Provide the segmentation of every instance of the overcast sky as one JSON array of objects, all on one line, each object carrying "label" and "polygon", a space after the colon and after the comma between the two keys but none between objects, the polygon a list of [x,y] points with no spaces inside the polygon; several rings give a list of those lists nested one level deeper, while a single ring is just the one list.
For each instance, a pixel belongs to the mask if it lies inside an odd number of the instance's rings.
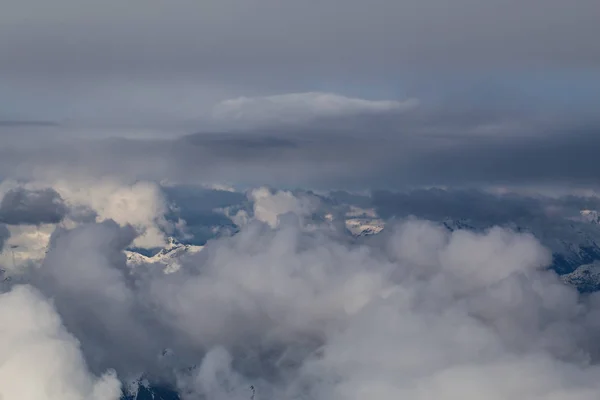
[{"label": "overcast sky", "polygon": [[[141,1],[9,0],[3,3],[0,24],[0,128],[7,155],[0,166],[4,175],[16,172],[25,175],[52,165],[82,165],[90,171],[165,179],[189,175],[240,182],[253,178],[257,183],[310,181],[331,173],[331,180],[371,182],[381,185],[465,183],[493,181],[527,183],[552,180],[595,183],[597,168],[580,155],[592,156],[598,148],[598,119],[595,114],[600,104],[599,1],[425,0],[335,0],[288,2],[271,0]],[[136,143],[119,144],[116,150],[103,143],[111,158],[99,153],[73,141],[107,137],[137,139]],[[213,139],[195,138],[196,147],[181,145],[181,136],[198,132],[235,133],[221,136],[217,151]],[[290,145],[275,148],[272,139],[283,135]],[[259,142],[239,141],[236,135],[249,134]],[[35,143],[21,143],[24,137],[37,137]],[[68,145],[56,141],[71,137]],[[240,162],[250,170],[239,171]]]}]

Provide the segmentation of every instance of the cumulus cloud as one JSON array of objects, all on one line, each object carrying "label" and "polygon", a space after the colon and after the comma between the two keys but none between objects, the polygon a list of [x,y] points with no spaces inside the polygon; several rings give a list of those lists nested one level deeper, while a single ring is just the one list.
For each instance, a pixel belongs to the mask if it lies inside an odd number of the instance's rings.
[{"label": "cumulus cloud", "polygon": [[243,124],[246,128],[250,125],[263,125],[301,123],[321,118],[341,117],[351,115],[374,114],[406,111],[419,105],[416,100],[397,101],[393,100],[369,100],[347,97],[332,93],[309,92],[305,93],[293,93],[260,97],[242,97],[222,101],[213,108],[213,118],[227,122],[233,122]]},{"label": "cumulus cloud", "polygon": [[319,203],[317,196],[297,196],[289,191],[280,190],[273,192],[269,188],[264,187],[251,190],[248,194],[249,199],[253,202],[253,217],[257,220],[267,223],[270,227],[276,227],[279,222],[279,217],[289,213],[301,217],[307,217],[318,209]]},{"label": "cumulus cloud", "polygon": [[31,272],[30,282],[52,299],[67,328],[79,339],[85,358],[94,374],[113,367],[125,378],[148,369],[151,379],[177,385],[184,399],[249,399],[255,387],[257,398],[355,399],[369,397],[397,397],[451,399],[460,395],[508,400],[514,397],[594,400],[600,392],[597,338],[600,328],[597,323],[598,296],[579,297],[576,290],[563,284],[547,267],[551,253],[530,235],[497,227],[483,232],[449,231],[441,225],[417,219],[404,220],[369,241],[357,241],[331,231],[325,222],[321,228],[278,216],[282,212],[305,214],[307,209],[289,192],[272,192],[263,188],[251,192],[260,207],[254,217],[267,223],[248,222],[236,235],[211,240],[203,251],[184,261],[177,272],[167,275],[151,266],[128,268],[122,250],[135,239],[136,231],[109,221],[56,232],[42,267]]},{"label": "cumulus cloud", "polygon": [[[350,248],[321,237],[309,238],[291,226],[260,234],[257,226],[232,238],[210,257],[203,273],[168,292],[179,291],[176,303],[166,296],[157,303],[165,305],[182,332],[198,332],[189,339],[208,347],[226,344],[228,352],[217,346],[207,354],[191,383],[199,396],[243,398],[251,382],[269,398],[291,398],[302,395],[320,398],[408,397],[449,399],[463,393],[505,400],[519,394],[530,397],[549,395],[559,398],[592,398],[600,390],[593,377],[600,372],[594,365],[586,366],[587,356],[575,338],[564,341],[565,330],[581,333],[575,320],[583,304],[577,304],[575,291],[561,285],[552,274],[538,270],[549,261],[549,254],[533,238],[497,229],[482,235],[449,232],[428,222],[408,221],[388,239],[389,253],[385,258],[375,248]],[[558,377],[581,370],[580,379],[555,382]],[[478,368],[495,376],[493,380],[484,379]],[[528,376],[528,382],[519,380],[515,369]],[[211,303],[211,311],[190,306]],[[526,303],[514,302],[514,291]],[[217,311],[227,308],[232,319]],[[279,349],[273,356],[267,349]]]},{"label": "cumulus cloud", "polygon": [[53,187],[64,197],[69,204],[92,210],[96,215],[96,221],[112,220],[122,225],[130,225],[139,230],[140,236],[135,239],[134,245],[142,248],[163,247],[166,243],[165,231],[172,231],[176,228],[169,224],[165,217],[170,208],[164,194],[158,185],[152,182],[138,182],[131,184],[124,183],[113,179],[105,179],[96,181],[62,180],[52,183]]},{"label": "cumulus cloud", "polygon": [[7,400],[62,400],[66,399],[81,400],[118,400],[121,394],[121,385],[114,372],[108,372],[101,376],[91,374],[81,353],[79,342],[64,327],[59,316],[51,303],[29,285],[14,286],[10,292],[0,294],[0,319],[4,322],[0,334],[0,398]]},{"label": "cumulus cloud", "polygon": [[66,216],[68,209],[60,195],[53,189],[49,188],[37,190],[30,190],[23,188],[18,188],[9,191],[5,194],[0,203],[0,221],[12,225],[29,224],[27,225],[55,224],[59,222]]},{"label": "cumulus cloud", "polygon": [[[149,184],[141,187],[110,184],[81,193],[65,183],[54,185],[69,206],[80,205],[95,211],[99,219],[47,228],[50,243],[38,267],[26,269],[15,280],[32,286],[1,285],[28,293],[54,312],[57,330],[75,345],[77,357],[60,353],[61,360],[77,366],[84,378],[74,377],[72,389],[93,399],[95,387],[109,387],[105,400],[120,389],[114,375],[101,376],[113,367],[125,383],[141,375],[153,382],[175,386],[184,399],[250,399],[255,389],[257,398],[355,399],[368,397],[453,398],[460,394],[503,400],[516,397],[590,400],[600,394],[600,349],[597,345],[599,300],[596,294],[581,296],[546,268],[552,261],[552,252],[529,233],[518,233],[505,227],[489,227],[509,218],[497,208],[506,208],[519,219],[565,218],[580,207],[594,208],[599,203],[592,198],[554,198],[499,195],[473,191],[442,191],[438,189],[395,194],[380,192],[372,197],[339,192],[318,196],[310,192],[256,188],[244,193],[200,190],[193,196],[183,188],[170,187],[166,194],[191,206],[204,196],[206,210],[234,204],[247,211],[236,235],[211,239],[201,252],[181,260],[181,269],[168,275],[154,265],[127,266],[124,253],[145,231],[139,228],[166,209],[154,206],[158,188]],[[325,209],[348,208],[349,201],[399,219],[374,238],[352,238],[341,227],[312,217]],[[411,214],[435,219],[467,216],[470,208],[475,219],[491,216],[478,231],[451,230],[434,222],[404,216]],[[12,226],[10,243],[33,234],[32,226]],[[125,217],[143,207],[142,217]],[[149,203],[130,199],[147,194]],[[549,205],[559,210],[547,215]],[[34,335],[43,344],[44,333]],[[0,315],[4,297],[0,296]]]}]

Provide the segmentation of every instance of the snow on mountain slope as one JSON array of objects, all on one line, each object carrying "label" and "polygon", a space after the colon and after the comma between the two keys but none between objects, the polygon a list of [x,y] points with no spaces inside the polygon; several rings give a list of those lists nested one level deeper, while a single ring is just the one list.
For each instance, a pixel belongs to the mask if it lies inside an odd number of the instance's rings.
[{"label": "snow on mountain slope", "polygon": [[345,214],[345,225],[349,232],[356,236],[366,236],[380,233],[385,228],[385,221],[379,217],[374,209],[364,209],[354,206],[350,206],[350,209]]},{"label": "snow on mountain slope", "polygon": [[598,211],[594,210],[589,210],[585,209],[587,210],[581,210],[580,213],[581,216],[584,221],[589,222],[595,224],[600,224],[600,214]]},{"label": "snow on mountain slope", "polygon": [[377,234],[381,232],[384,228],[385,224],[383,220],[379,219],[361,218],[353,218],[345,220],[345,224],[346,228],[355,236],[363,236]]},{"label": "snow on mountain slope", "polygon": [[199,252],[203,249],[203,246],[198,246],[180,243],[175,239],[169,236],[167,246],[151,257],[146,256],[134,251],[125,251],[128,265],[133,267],[145,264],[160,264],[164,265],[164,273],[171,273],[177,271],[180,267],[179,261],[181,257]]},{"label": "snow on mountain slope", "polygon": [[580,292],[592,292],[600,289],[600,263],[596,263],[588,264],[580,266],[574,271],[568,274],[560,276],[565,283],[575,286]]}]

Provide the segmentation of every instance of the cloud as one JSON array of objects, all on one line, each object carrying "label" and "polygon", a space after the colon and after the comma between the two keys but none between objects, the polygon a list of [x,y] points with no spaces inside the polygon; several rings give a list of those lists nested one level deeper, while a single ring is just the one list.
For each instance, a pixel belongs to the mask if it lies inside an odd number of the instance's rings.
[{"label": "cloud", "polygon": [[[596,2],[582,1],[567,9],[555,0],[545,4],[545,13],[540,16],[537,3],[508,4],[498,0],[483,3],[455,0],[450,8],[441,0],[415,1],[379,0],[368,5],[360,1],[328,0],[318,4],[301,6],[290,4],[274,7],[271,0],[248,3],[235,0],[224,3],[212,0],[205,7],[185,1],[176,1],[166,8],[157,0],[146,11],[139,0],[133,3],[131,10],[122,8],[113,0],[85,9],[78,8],[73,0],[61,0],[57,6],[62,12],[47,8],[37,0],[12,5],[2,16],[0,50],[8,57],[3,66],[5,72],[34,75],[69,76],[123,76],[138,70],[142,76],[150,76],[158,80],[176,71],[183,76],[197,77],[210,74],[213,78],[233,77],[242,70],[254,76],[280,75],[283,67],[287,76],[299,76],[301,71],[353,74],[362,71],[388,73],[407,66],[435,68],[438,64],[466,66],[485,65],[492,67],[499,65],[520,66],[529,64],[591,66],[597,65],[599,53],[595,51],[593,39],[597,30],[593,16],[598,14]],[[160,18],[151,10],[162,9]],[[52,50],[45,53],[39,52],[40,47]],[[150,45],[155,50],[150,54],[146,51]],[[75,37],[80,40],[60,40]]]},{"label": "cloud", "polygon": [[374,191],[371,197],[372,204],[380,215],[387,219],[393,216],[402,217],[413,215],[418,217],[437,221],[447,219],[475,221],[479,222],[484,221],[490,225],[498,225],[525,220],[533,220],[541,218],[550,217],[546,212],[547,207],[554,206],[561,207],[561,212],[572,212],[577,209],[576,205],[571,206],[565,198],[554,200],[538,195],[525,196],[509,192],[502,195],[498,195],[475,189],[447,189],[434,188],[430,189],[420,189],[400,192],[380,191]]},{"label": "cloud", "polygon": [[9,234],[5,242],[5,249],[0,255],[0,262],[4,268],[12,274],[23,272],[23,268],[33,264],[39,263],[45,256],[52,232],[56,229],[56,225],[52,224],[46,224],[41,226],[21,225],[15,225],[7,226]]},{"label": "cloud", "polygon": [[0,216],[10,225],[1,225],[6,233],[1,235],[1,243],[10,246],[10,251],[0,252],[0,264],[12,274],[21,275],[29,266],[41,264],[45,256],[53,234],[56,229],[71,229],[81,225],[109,220],[116,221],[121,227],[133,227],[138,233],[131,244],[133,247],[149,249],[166,246],[166,237],[172,235],[185,237],[188,233],[186,223],[181,217],[173,218],[172,205],[159,185],[152,182],[137,182],[130,184],[117,179],[99,180],[95,178],[83,178],[79,176],[57,180],[45,179],[22,182],[10,181],[3,181],[0,187],[0,192],[6,193],[0,209]]},{"label": "cloud", "polygon": [[[600,208],[598,196],[549,193],[531,190],[524,193],[518,189],[488,190],[441,188],[430,188],[398,192],[376,191],[370,196],[363,196],[360,200],[364,208],[373,207],[377,215],[387,221],[410,216],[442,222],[449,229],[472,229],[480,232],[495,226],[500,226],[532,234],[554,253],[552,268],[562,273],[567,273],[583,264],[591,263],[598,258],[598,244],[600,240],[600,230],[582,216],[582,210],[595,210]],[[339,202],[348,196],[343,194],[331,194],[334,201]]]},{"label": "cloud", "polygon": [[272,227],[277,227],[280,217],[286,214],[290,213],[302,218],[309,216],[319,208],[319,200],[314,196],[295,196],[291,191],[278,191],[272,192],[269,188],[264,187],[252,190],[248,194],[249,199],[253,201],[253,218],[266,223]]},{"label": "cloud", "polygon": [[[41,139],[25,143],[9,141],[0,151],[0,172],[15,179],[48,181],[73,180],[124,181],[130,185],[137,181],[170,181],[182,184],[210,184],[225,182],[237,187],[305,187],[323,189],[400,189],[425,186],[524,186],[568,188],[579,187],[595,188],[598,168],[593,162],[595,149],[599,146],[596,131],[600,125],[595,118],[586,118],[576,121],[558,116],[546,119],[527,115],[507,115],[501,112],[449,112],[443,109],[420,107],[408,113],[385,113],[381,115],[356,115],[317,120],[301,124],[220,131],[204,131],[176,138],[152,139],[68,139],[58,134],[52,141]],[[479,127],[495,123],[508,117],[513,118],[518,128],[505,128],[500,132],[478,132]]]},{"label": "cloud", "polygon": [[66,216],[68,209],[62,198],[55,190],[50,188],[38,190],[28,190],[24,188],[9,190],[4,196],[0,204],[0,220],[6,224],[15,225],[27,224],[32,225],[36,225],[58,223]]},{"label": "cloud", "polygon": [[[476,232],[450,231],[435,223],[414,219],[403,220],[369,241],[356,241],[331,231],[326,222],[320,227],[281,217],[276,226],[249,221],[236,235],[211,240],[201,252],[183,261],[180,271],[167,275],[149,266],[127,268],[122,250],[135,239],[135,230],[107,221],[56,232],[42,267],[31,272],[30,282],[52,299],[68,330],[79,339],[85,359],[95,373],[114,367],[126,379],[147,368],[152,379],[177,385],[185,398],[250,398],[252,385],[261,398],[294,398],[302,395],[317,399],[350,399],[376,396],[451,399],[461,394],[498,399],[549,397],[560,399],[594,399],[600,393],[596,317],[599,303],[595,295],[580,298],[576,291],[560,282],[554,273],[545,269],[551,259],[550,254],[533,236],[501,228]],[[254,217],[268,221],[283,211],[305,215],[306,209],[297,205],[301,195],[257,189],[252,195],[262,208]]]},{"label": "cloud", "polygon": [[[164,189],[152,183],[135,183],[63,180],[52,183],[68,207],[94,211],[93,218],[71,221],[69,212],[63,226],[41,225],[35,232],[52,236],[38,268],[26,268],[15,280],[31,285],[51,301],[67,331],[81,344],[81,356],[94,377],[114,368],[125,383],[143,373],[153,382],[175,385],[185,398],[248,398],[254,385],[258,396],[269,398],[293,398],[299,396],[348,399],[380,395],[448,399],[460,392],[506,400],[520,394],[527,397],[594,398],[598,395],[597,296],[581,297],[546,268],[552,261],[551,252],[529,233],[518,233],[506,227],[525,220],[542,229],[541,240],[554,233],[551,223],[574,224],[585,234],[590,223],[567,220],[584,208],[596,209],[600,204],[596,198],[526,196],[509,193],[495,194],[472,190],[419,190],[401,193],[377,192],[371,197],[340,193],[316,195],[309,191],[258,188],[243,192],[173,187]],[[151,265],[127,266],[123,250],[131,246],[150,224],[162,230],[156,219],[168,215],[171,201],[179,200],[188,208],[208,212],[223,206],[248,211],[238,234],[209,240],[202,252],[181,260],[181,269],[168,275]],[[357,240],[344,233],[342,227],[312,218],[313,214],[346,209],[350,200],[364,208],[372,207],[387,218],[396,217],[379,236]],[[451,232],[440,224],[406,217],[411,214],[437,220],[446,217],[479,221],[476,232],[457,230]],[[11,226],[9,244],[35,236],[31,226]],[[23,183],[23,189],[37,190],[50,181]],[[504,385],[500,388],[479,373],[493,373]],[[526,373],[533,378],[524,383],[515,377]]]},{"label": "cloud", "polygon": [[222,101],[213,108],[213,116],[217,119],[226,122],[238,123],[247,128],[250,125],[295,124],[322,118],[327,118],[354,115],[399,112],[409,110],[419,105],[416,100],[397,101],[389,100],[368,100],[356,98],[351,98],[332,93],[306,92],[308,93],[293,93],[252,98],[244,97]]},{"label": "cloud", "polygon": [[77,339],[67,332],[61,323],[61,319],[52,305],[30,285],[14,286],[10,292],[0,294],[0,319],[5,322],[0,332],[0,397],[5,400],[60,400],[65,399],[118,400],[121,393],[121,385],[113,371],[98,377],[91,374],[81,353]]},{"label": "cloud", "polygon": [[180,378],[179,385],[182,391],[187,394],[191,398],[195,398],[198,394],[202,394],[209,398],[217,400],[246,400],[252,398],[254,386],[245,378],[232,369],[233,358],[225,348],[221,347],[216,347],[207,353],[197,371],[191,376],[184,376]]},{"label": "cloud", "polygon": [[[417,187],[498,187],[598,192],[599,121],[596,115],[600,54],[597,49],[599,2],[582,0],[566,7],[561,0],[538,2],[409,0],[291,2],[242,0],[93,2],[23,0],[6,5],[0,15],[0,104],[6,104],[0,116],[0,176],[16,181],[0,186],[0,263],[13,280],[0,282],[0,319],[15,322],[0,328],[0,398],[116,400],[120,382],[139,377],[178,388],[185,399],[249,399],[254,389],[258,398],[342,400],[373,398],[450,399],[454,398],[592,400],[600,395],[599,295],[581,296],[547,268],[557,248],[582,246],[597,236],[597,228],[574,218],[581,209],[600,210],[598,201],[582,198],[498,195],[476,191],[408,190]],[[402,189],[402,194],[382,191],[358,199],[360,207],[394,220],[376,237],[352,238],[342,225],[312,217],[325,209],[343,214],[349,195],[319,196],[294,189]],[[180,270],[168,275],[154,265],[127,266],[124,248],[162,246],[169,234],[194,235],[207,244],[202,251],[182,260]],[[207,187],[223,181],[240,191],[205,194],[202,199],[153,183],[166,181]],[[476,231],[453,230],[423,219],[470,219]],[[230,218],[240,230],[232,235],[217,235],[214,230]]]},{"label": "cloud", "polygon": [[4,246],[7,240],[10,238],[11,234],[9,230],[6,225],[2,224],[0,224],[0,253],[4,248]]},{"label": "cloud", "polygon": [[130,273],[123,250],[132,244],[137,234],[133,226],[121,227],[111,219],[105,222],[82,225],[71,230],[59,229],[53,233],[47,254],[39,268],[30,272],[29,280],[43,293],[52,299],[66,326],[81,342],[83,354],[93,371],[101,371],[107,365],[118,370],[125,380],[145,371],[152,372],[154,359],[165,348],[160,345],[162,340],[161,331],[147,318],[137,302],[135,291],[136,280]]},{"label": "cloud", "polygon": [[[404,224],[389,240],[389,260],[383,263],[376,249],[356,248],[349,250],[343,244],[318,236],[313,238],[297,232],[292,225],[275,232],[262,232],[255,226],[219,245],[199,276],[183,278],[184,286],[161,287],[169,293],[156,302],[170,310],[171,320],[183,332],[196,332],[191,339],[206,346],[224,344],[232,350],[209,353],[196,378],[198,395],[219,394],[237,396],[246,393],[249,383],[257,382],[258,393],[274,393],[279,397],[310,395],[316,398],[356,398],[386,394],[390,396],[411,395],[417,398],[451,398],[456,389],[504,399],[519,393],[535,396],[544,393],[565,393],[566,398],[586,389],[595,394],[598,389],[593,379],[580,386],[556,385],[552,379],[571,369],[571,364],[556,358],[556,354],[568,354],[574,342],[566,343],[553,334],[553,317],[546,321],[545,305],[527,296],[527,309],[516,313],[509,292],[535,290],[535,294],[548,298],[552,290],[565,304],[564,312],[573,316],[577,307],[567,311],[574,293],[559,284],[551,274],[535,270],[549,261],[548,252],[530,237],[499,230],[482,235],[450,233],[432,224],[415,221]],[[506,383],[502,391],[493,382],[473,380],[479,366],[500,373],[494,377]],[[510,379],[514,367],[537,378],[524,386]],[[284,347],[271,359],[261,360],[261,348]],[[540,318],[541,328],[520,318],[527,317]],[[180,297],[177,302],[167,300],[176,289]],[[439,380],[447,375],[457,377],[451,381]],[[211,310],[197,306],[211,303]],[[265,371],[252,379],[253,371]],[[539,336],[545,337],[543,343],[536,344]],[[522,354],[517,351],[523,346],[528,350]],[[230,311],[225,314],[218,311],[222,307]],[[591,366],[588,374],[598,373]],[[214,368],[222,373],[207,373]]]},{"label": "cloud", "polygon": [[84,178],[72,180],[63,179],[51,184],[66,200],[70,205],[82,207],[95,213],[97,221],[112,220],[123,226],[132,224],[141,234],[134,240],[134,245],[142,248],[163,247],[166,243],[165,231],[173,232],[175,228],[164,218],[170,209],[164,194],[158,185],[152,182],[142,181],[131,184],[123,183],[116,179],[88,180]]}]

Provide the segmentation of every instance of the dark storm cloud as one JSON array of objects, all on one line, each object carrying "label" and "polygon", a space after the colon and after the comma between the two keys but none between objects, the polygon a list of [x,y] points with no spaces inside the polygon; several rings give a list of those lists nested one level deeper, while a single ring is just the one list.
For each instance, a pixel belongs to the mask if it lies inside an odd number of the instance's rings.
[{"label": "dark storm cloud", "polygon": [[477,137],[455,142],[451,151],[447,151],[436,149],[432,157],[418,164],[422,174],[440,182],[451,183],[458,183],[462,180],[482,182],[488,180],[497,182],[528,181],[543,181],[548,184],[554,181],[570,181],[580,183],[597,183],[599,170],[594,160],[595,155],[600,148],[600,125],[595,124],[587,126],[565,126],[557,129],[549,126],[539,128],[535,135],[523,135],[523,137],[504,137],[504,135],[495,135],[491,137]]},{"label": "dark storm cloud", "polygon": [[[365,208],[373,207],[383,219],[404,218],[409,216],[438,221],[450,220],[459,221],[469,221],[477,226],[488,226],[512,224],[527,226],[545,225],[545,232],[549,232],[548,226],[565,224],[570,226],[579,225],[582,232],[588,230],[596,231],[596,226],[582,218],[580,212],[585,209],[594,210],[600,209],[600,199],[596,197],[586,197],[573,195],[550,197],[539,194],[523,194],[511,192],[501,194],[475,189],[449,189],[431,188],[399,192],[385,191],[374,191],[370,197],[365,196],[361,199]],[[348,197],[344,192],[332,193],[333,199]]]},{"label": "dark storm cloud", "polygon": [[259,152],[271,153],[275,151],[283,151],[287,149],[294,149],[299,145],[296,141],[266,134],[255,137],[246,137],[234,134],[220,133],[215,134],[205,133],[200,133],[187,136],[184,141],[194,146],[203,147],[209,149],[212,153],[228,157],[242,157],[246,154],[261,153]]},{"label": "dark storm cloud", "polygon": [[9,190],[5,195],[0,203],[0,221],[6,224],[13,225],[27,224],[32,225],[36,225],[48,223],[58,223],[66,216],[68,209],[60,195],[53,189],[30,190],[22,188]]},{"label": "dark storm cloud", "polygon": [[495,185],[540,184],[552,186],[569,185],[599,185],[600,167],[595,160],[600,147],[600,123],[592,118],[574,122],[566,118],[543,119],[511,114],[444,113],[433,110],[404,114],[388,114],[377,117],[334,118],[305,124],[260,130],[235,131],[220,133],[200,133],[175,139],[153,140],[106,139],[102,140],[66,140],[57,136],[51,139],[17,144],[7,141],[0,151],[0,170],[4,176],[61,178],[79,174],[98,176],[121,176],[130,179],[170,180],[181,183],[223,183],[246,185],[300,186],[350,188],[392,188],[427,185]]},{"label": "dark storm cloud", "polygon": [[543,202],[541,199],[514,195],[499,196],[475,190],[453,191],[438,189],[423,189],[402,193],[397,193],[382,191],[374,191],[372,198],[373,204],[381,216],[385,218],[396,217],[405,217],[409,215],[414,215],[418,217],[438,221],[446,218],[457,219],[466,219],[485,220],[492,225],[505,223],[523,218],[528,219],[544,216]]}]

